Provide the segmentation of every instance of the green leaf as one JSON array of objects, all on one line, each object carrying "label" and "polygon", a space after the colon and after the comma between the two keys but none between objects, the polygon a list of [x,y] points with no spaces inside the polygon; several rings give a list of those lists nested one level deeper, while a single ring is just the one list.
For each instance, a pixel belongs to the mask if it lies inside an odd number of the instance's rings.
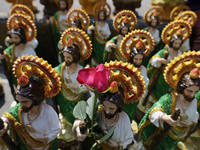
[{"label": "green leaf", "polygon": [[115,127],[113,127],[105,136],[101,138],[99,143],[101,144],[102,143],[106,140],[114,133]]},{"label": "green leaf", "polygon": [[86,102],[86,112],[90,119],[92,120],[93,108],[94,110],[93,106],[95,102],[94,98],[96,97],[94,96],[90,97]]},{"label": "green leaf", "polygon": [[74,108],[73,113],[74,117],[80,119],[81,120],[85,120],[86,118],[86,102],[85,101],[82,101],[78,102],[76,106]]}]

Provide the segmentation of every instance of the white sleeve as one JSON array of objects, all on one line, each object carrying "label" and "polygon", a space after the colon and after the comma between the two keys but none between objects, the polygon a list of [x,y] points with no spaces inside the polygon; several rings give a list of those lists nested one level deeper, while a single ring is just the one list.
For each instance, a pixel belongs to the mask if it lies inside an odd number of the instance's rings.
[{"label": "white sleeve", "polygon": [[35,37],[32,41],[27,42],[27,45],[31,46],[34,50],[38,45],[38,41]]},{"label": "white sleeve", "polygon": [[192,121],[197,123],[198,121],[199,115],[200,114],[196,111],[195,115],[191,118]]},{"label": "white sleeve", "polygon": [[48,137],[48,143],[49,143],[55,139],[60,132],[61,128],[61,124],[57,114],[51,106],[49,106],[48,116],[49,116],[48,122],[47,126],[48,126],[47,132],[46,133]]},{"label": "white sleeve", "polygon": [[111,44],[114,44],[110,42],[109,42],[107,43],[106,44],[105,49],[107,52],[111,52]]},{"label": "white sleeve", "polygon": [[89,28],[92,26],[89,26],[87,30],[87,33],[91,35],[92,33],[91,29]]},{"label": "white sleeve", "polygon": [[[164,113],[160,111],[157,111],[153,113],[153,114],[150,116],[150,120],[156,127],[160,127],[160,125],[161,125],[161,127],[163,127],[163,123],[165,122],[161,120],[159,120],[160,116],[162,116]],[[161,124],[159,125],[159,124]]]},{"label": "white sleeve", "polygon": [[154,57],[153,59],[152,57],[151,64],[152,66],[158,68],[162,65],[161,64],[158,60],[161,58],[158,57]]},{"label": "white sleeve", "polygon": [[111,34],[111,32],[108,24],[106,22],[106,30],[107,36],[103,38],[107,39]]}]

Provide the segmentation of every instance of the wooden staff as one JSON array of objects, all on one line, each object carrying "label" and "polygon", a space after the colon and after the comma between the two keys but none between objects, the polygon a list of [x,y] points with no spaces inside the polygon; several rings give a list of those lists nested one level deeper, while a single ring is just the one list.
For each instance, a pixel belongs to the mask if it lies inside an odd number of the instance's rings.
[{"label": "wooden staff", "polygon": [[[153,80],[151,86],[148,90],[148,92],[145,98],[144,99],[143,103],[141,104],[144,106],[145,106],[148,100],[149,96],[150,96],[153,89],[155,85],[158,80],[161,73],[162,73],[163,69],[165,66],[165,64],[162,64],[155,74],[155,77],[154,75]],[[164,59],[167,59],[169,55],[169,54],[168,50],[166,53],[165,51]]]},{"label": "wooden staff", "polygon": [[[9,150],[19,150],[8,134],[6,131],[1,137],[2,140],[5,144]],[[0,117],[0,130],[4,129],[4,122]]]},{"label": "wooden staff", "polygon": [[[6,76],[9,82],[9,85],[11,89],[11,94],[12,92],[13,97],[15,97],[14,93],[15,93],[11,78],[10,72],[7,67],[5,58],[1,60],[3,66],[4,72],[4,73]],[[4,53],[3,51],[5,50],[3,48],[0,44],[0,52],[2,56]]]},{"label": "wooden staff", "polygon": [[[172,126],[165,122],[164,122],[163,126],[164,126],[163,132],[162,130],[158,135],[156,135],[149,148],[146,149],[149,150],[154,150],[166,136],[168,133],[172,128]],[[179,108],[175,108],[175,112],[171,115],[171,117],[173,120],[177,120],[180,115],[180,110]]]}]

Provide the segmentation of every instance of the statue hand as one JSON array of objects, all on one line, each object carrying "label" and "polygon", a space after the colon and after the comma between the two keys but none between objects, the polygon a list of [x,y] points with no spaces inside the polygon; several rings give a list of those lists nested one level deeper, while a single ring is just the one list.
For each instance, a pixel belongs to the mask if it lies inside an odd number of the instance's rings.
[{"label": "statue hand", "polygon": [[163,58],[160,58],[159,61],[161,64],[167,64],[168,62],[169,61]]},{"label": "statue hand", "polygon": [[90,26],[89,29],[90,30],[95,30],[95,27],[94,26]]},{"label": "statue hand", "polygon": [[0,58],[1,60],[5,58],[7,56],[4,54],[0,54]]},{"label": "statue hand", "polygon": [[175,126],[179,123],[180,119],[180,118],[179,116],[178,120],[174,120],[170,117],[172,116],[170,115],[165,114],[164,116],[163,114],[162,120],[169,124],[170,125],[174,127]]},{"label": "statue hand", "polygon": [[76,135],[78,140],[80,141],[84,141],[87,136],[89,133],[89,129],[87,129],[87,130],[83,135],[80,131],[80,127],[78,125],[76,128]]},{"label": "statue hand", "polygon": [[111,44],[112,49],[113,48],[117,48],[117,45],[113,43],[114,44]]},{"label": "statue hand", "polygon": [[4,133],[7,132],[8,127],[8,123],[4,122],[4,127],[1,131],[0,129],[0,137],[3,136]]},{"label": "statue hand", "polygon": [[46,19],[46,23],[49,24],[50,24],[50,19]]}]

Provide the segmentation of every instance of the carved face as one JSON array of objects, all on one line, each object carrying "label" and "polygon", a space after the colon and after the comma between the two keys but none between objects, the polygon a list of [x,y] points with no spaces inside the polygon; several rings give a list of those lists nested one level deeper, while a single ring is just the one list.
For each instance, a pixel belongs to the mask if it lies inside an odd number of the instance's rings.
[{"label": "carved face", "polygon": [[105,16],[103,12],[102,11],[99,15],[99,20],[102,20],[102,22],[105,18]]},{"label": "carved face", "polygon": [[191,102],[192,101],[199,90],[199,87],[195,85],[193,85],[189,87],[184,90],[183,95],[185,100]]},{"label": "carved face", "polygon": [[106,118],[108,119],[112,119],[117,113],[117,105],[112,103],[108,101],[104,101],[103,103],[104,109],[104,113]]},{"label": "carved face", "polygon": [[151,22],[151,27],[155,28],[157,25],[157,19],[153,19]]},{"label": "carved face", "polygon": [[17,46],[21,43],[21,38],[16,34],[12,33],[11,36],[11,38],[14,44]]},{"label": "carved face", "polygon": [[176,39],[173,43],[173,48],[175,51],[179,50],[182,45],[182,43],[181,39]]},{"label": "carved face", "polygon": [[133,61],[133,65],[138,68],[141,66],[143,59],[143,55],[142,54],[138,54],[134,56]]},{"label": "carved face", "polygon": [[124,26],[125,27],[122,27],[121,31],[122,29],[121,33],[124,35],[126,35],[128,32],[128,27]]},{"label": "carved face", "polygon": [[66,8],[66,2],[64,1],[59,1],[59,5],[61,10],[64,11]]},{"label": "carved face", "polygon": [[70,66],[73,62],[73,57],[70,53],[66,52],[63,52],[64,58],[65,61],[67,66]]},{"label": "carved face", "polygon": [[33,101],[32,100],[28,98],[17,94],[16,96],[16,100],[19,101],[20,105],[20,108],[21,106],[23,110],[24,110],[28,109],[31,105]]}]

